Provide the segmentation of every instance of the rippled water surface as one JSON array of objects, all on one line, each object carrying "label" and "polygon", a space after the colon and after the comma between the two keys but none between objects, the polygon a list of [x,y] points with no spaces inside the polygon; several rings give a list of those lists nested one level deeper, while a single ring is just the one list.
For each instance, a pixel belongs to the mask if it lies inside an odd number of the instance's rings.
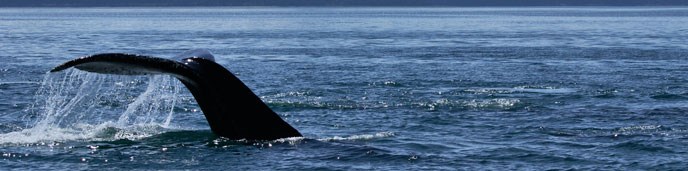
[{"label": "rippled water surface", "polygon": [[[0,154],[0,169],[151,169],[256,170],[272,169],[375,170],[405,170],[602,169],[621,170],[634,169],[681,170],[688,166],[688,9],[684,8],[589,8],[0,8]],[[305,137],[263,142],[231,141],[213,135],[193,97],[179,82],[167,76],[120,76],[93,74],[71,69],[61,73],[45,74],[52,67],[75,57],[106,52],[125,52],[167,57],[195,48],[207,48],[215,54],[217,62],[233,72],[286,121],[303,133]]]}]

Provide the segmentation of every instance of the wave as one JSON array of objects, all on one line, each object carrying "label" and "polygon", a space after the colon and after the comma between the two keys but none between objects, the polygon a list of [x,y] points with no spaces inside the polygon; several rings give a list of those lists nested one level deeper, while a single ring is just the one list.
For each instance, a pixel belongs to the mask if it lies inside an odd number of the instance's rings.
[{"label": "wave", "polygon": [[634,126],[631,126],[615,128],[590,128],[568,129],[562,129],[542,128],[544,134],[548,134],[554,136],[559,136],[563,137],[572,136],[590,138],[610,138],[615,139],[622,138],[645,137],[662,137],[669,138],[673,137],[678,138],[683,138],[688,137],[688,130],[682,129],[673,128],[661,125],[638,125]]},{"label": "wave", "polygon": [[136,140],[153,136],[167,131],[168,129],[160,125],[132,125],[124,127],[118,127],[116,123],[111,122],[107,122],[97,125],[83,124],[79,124],[69,128],[51,127],[45,127],[39,126],[8,133],[0,134],[0,144],[51,144],[70,141],[111,141],[124,139],[131,140]]},{"label": "wave", "polygon": [[660,100],[685,100],[686,98],[685,94],[677,94],[666,92],[659,92],[661,93],[656,93],[651,95],[650,98]]},{"label": "wave", "polygon": [[395,136],[395,133],[393,132],[377,132],[379,133],[371,134],[353,135],[345,137],[337,136],[326,138],[321,138],[316,140],[328,142],[329,141],[350,141],[365,140],[369,140],[374,139],[391,137]]},{"label": "wave", "polygon": [[25,81],[16,81],[14,82],[0,82],[0,85],[6,85],[21,84],[41,84],[41,82],[37,82]]},{"label": "wave", "polygon": [[574,93],[578,91],[577,89],[573,88],[561,88],[546,86],[519,86],[511,88],[488,88],[468,89],[463,91],[476,94],[500,94],[523,93],[531,93],[552,94],[561,94]]},{"label": "wave", "polygon": [[485,109],[504,110],[515,110],[527,107],[528,103],[525,102],[517,98],[503,98],[481,99],[455,100],[444,98],[433,100],[415,100],[406,102],[396,103],[382,100],[378,101],[340,101],[310,100],[287,100],[265,99],[267,105],[276,110],[292,110],[315,109],[357,110],[372,109],[399,108],[421,108],[432,111],[437,110],[481,110]]},{"label": "wave", "polygon": [[461,100],[456,100],[442,99],[436,100],[432,102],[421,102],[413,103],[414,106],[425,108],[432,111],[442,109],[448,109],[452,110],[456,109],[463,110],[489,109],[506,110],[513,110],[522,108],[527,105],[519,99],[511,98],[496,98],[494,99],[483,99]]},{"label": "wave", "polygon": [[608,146],[609,148],[620,149],[618,150],[640,151],[650,152],[654,153],[658,153],[669,154],[676,153],[676,151],[672,150],[672,148],[665,147],[664,145],[660,144],[655,144],[651,141],[639,140],[641,141],[629,141],[618,143]]}]

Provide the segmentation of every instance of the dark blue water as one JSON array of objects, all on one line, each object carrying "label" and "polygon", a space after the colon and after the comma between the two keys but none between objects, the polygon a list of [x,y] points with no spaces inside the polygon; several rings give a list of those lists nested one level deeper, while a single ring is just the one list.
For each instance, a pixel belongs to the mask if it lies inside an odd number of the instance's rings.
[{"label": "dark blue water", "polygon": [[[331,170],[513,170],[577,169],[604,170],[680,170],[688,167],[688,40],[688,8],[651,7],[633,8],[591,7],[587,8],[0,8],[0,149],[2,170],[107,169],[292,170],[314,169]],[[108,52],[138,53],[166,58],[193,48],[206,48],[214,53],[218,62],[236,74],[275,111],[306,137],[264,142],[232,141],[213,135],[194,99],[180,83],[166,76],[141,76],[131,77],[93,74],[74,70],[53,74],[45,73],[54,66],[79,56]]]}]

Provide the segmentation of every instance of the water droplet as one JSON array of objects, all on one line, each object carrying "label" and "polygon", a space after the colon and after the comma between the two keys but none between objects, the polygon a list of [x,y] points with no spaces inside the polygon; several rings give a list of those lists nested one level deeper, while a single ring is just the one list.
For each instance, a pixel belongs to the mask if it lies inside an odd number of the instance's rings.
[{"label": "water droplet", "polygon": [[415,155],[411,155],[413,156],[409,157],[408,161],[409,159],[409,161],[413,160],[417,160],[418,158],[419,157]]}]

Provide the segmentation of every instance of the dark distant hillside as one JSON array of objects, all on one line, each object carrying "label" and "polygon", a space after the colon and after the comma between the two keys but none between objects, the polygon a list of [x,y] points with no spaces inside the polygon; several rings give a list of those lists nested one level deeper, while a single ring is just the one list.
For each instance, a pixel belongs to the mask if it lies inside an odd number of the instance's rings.
[{"label": "dark distant hillside", "polygon": [[688,0],[0,0],[0,7],[105,7],[128,6],[671,6],[680,5],[684,6],[688,5]]}]

